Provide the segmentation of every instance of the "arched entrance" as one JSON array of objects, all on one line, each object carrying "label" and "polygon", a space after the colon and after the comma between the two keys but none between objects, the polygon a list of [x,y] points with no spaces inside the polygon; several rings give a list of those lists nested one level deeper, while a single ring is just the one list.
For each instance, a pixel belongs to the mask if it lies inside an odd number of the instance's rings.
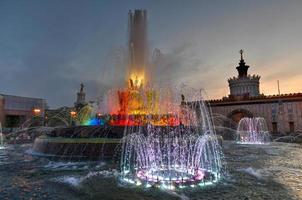
[{"label": "arched entrance", "polygon": [[233,121],[237,123],[243,118],[246,117],[251,117],[249,118],[253,117],[253,114],[249,111],[245,109],[237,109],[235,110],[234,110],[230,113],[229,113],[227,117]]}]

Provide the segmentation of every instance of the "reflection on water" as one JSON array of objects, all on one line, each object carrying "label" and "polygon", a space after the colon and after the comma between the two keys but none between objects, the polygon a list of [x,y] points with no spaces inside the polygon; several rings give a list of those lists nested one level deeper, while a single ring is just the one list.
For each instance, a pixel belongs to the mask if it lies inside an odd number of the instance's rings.
[{"label": "reflection on water", "polygon": [[106,164],[105,163],[105,162],[84,162],[70,162],[56,161],[51,161],[45,165],[44,168],[50,170],[86,170],[99,169]]},{"label": "reflection on water", "polygon": [[6,152],[4,146],[3,146],[1,147],[0,148],[0,165],[4,165],[9,163],[9,159],[7,154],[7,150]]},{"label": "reflection on water", "polygon": [[224,142],[223,147],[227,164],[227,173],[224,179],[216,185],[200,189],[192,188],[183,190],[169,191],[163,191],[157,188],[144,188],[126,185],[118,180],[119,174],[115,165],[110,162],[82,162],[60,161],[49,160],[45,158],[33,156],[29,154],[31,145],[12,145],[0,151],[0,199],[80,199],[195,199],[302,199],[302,151],[301,146],[294,144],[276,143],[272,143],[268,145],[240,145],[230,142]]}]

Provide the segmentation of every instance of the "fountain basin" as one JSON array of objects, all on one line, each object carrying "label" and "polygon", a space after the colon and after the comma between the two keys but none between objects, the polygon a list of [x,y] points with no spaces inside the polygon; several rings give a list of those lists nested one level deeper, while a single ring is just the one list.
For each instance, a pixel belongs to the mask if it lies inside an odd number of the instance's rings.
[{"label": "fountain basin", "polygon": [[[54,157],[60,159],[68,159],[89,160],[112,159],[114,155],[119,153],[118,148],[120,141],[123,136],[125,129],[131,129],[135,130],[139,129],[146,134],[148,128],[145,126],[129,126],[125,127],[119,126],[74,126],[76,127],[61,128],[57,128],[35,139],[33,147],[33,154],[40,156]],[[223,139],[219,136],[216,136],[219,143],[221,144]],[[172,129],[177,129],[177,127],[169,127]]]},{"label": "fountain basin", "polygon": [[109,159],[114,156],[116,147],[120,144],[120,139],[110,138],[71,138],[57,137],[41,136],[36,138],[33,146],[33,154],[43,156],[56,158],[60,159],[85,160],[92,160]]}]

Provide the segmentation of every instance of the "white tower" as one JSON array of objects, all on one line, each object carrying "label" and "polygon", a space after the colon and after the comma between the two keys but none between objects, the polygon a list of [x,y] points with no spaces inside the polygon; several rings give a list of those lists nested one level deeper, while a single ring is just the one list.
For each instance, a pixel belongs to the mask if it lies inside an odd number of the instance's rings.
[{"label": "white tower", "polygon": [[248,74],[248,70],[249,66],[245,64],[243,57],[243,50],[240,50],[241,57],[239,65],[235,68],[238,70],[238,75],[237,77],[229,78],[228,80],[230,91],[230,96],[233,97],[255,97],[260,95],[259,86],[260,84],[259,79],[260,81],[260,76],[256,75],[250,75]]}]

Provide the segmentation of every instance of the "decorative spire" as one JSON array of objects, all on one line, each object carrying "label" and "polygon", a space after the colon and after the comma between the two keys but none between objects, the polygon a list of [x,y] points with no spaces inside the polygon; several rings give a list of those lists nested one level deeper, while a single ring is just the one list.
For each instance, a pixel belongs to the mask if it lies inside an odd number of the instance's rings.
[{"label": "decorative spire", "polygon": [[77,110],[81,108],[86,105],[87,105],[86,100],[85,102],[85,97],[86,95],[84,91],[84,87],[85,87],[83,83],[81,83],[80,86],[80,90],[77,94],[77,99],[75,103],[75,107]]},{"label": "decorative spire", "polygon": [[239,52],[241,55],[241,60],[243,60],[243,52],[245,52],[241,49]]},{"label": "decorative spire", "polygon": [[241,56],[240,63],[239,61],[239,66],[235,68],[238,70],[238,76],[239,78],[246,77],[248,73],[248,68],[250,67],[246,65],[244,60],[243,57],[243,52],[245,52],[241,49],[239,52]]},{"label": "decorative spire", "polygon": [[83,92],[84,88],[84,84],[82,82],[80,85],[80,92]]}]

